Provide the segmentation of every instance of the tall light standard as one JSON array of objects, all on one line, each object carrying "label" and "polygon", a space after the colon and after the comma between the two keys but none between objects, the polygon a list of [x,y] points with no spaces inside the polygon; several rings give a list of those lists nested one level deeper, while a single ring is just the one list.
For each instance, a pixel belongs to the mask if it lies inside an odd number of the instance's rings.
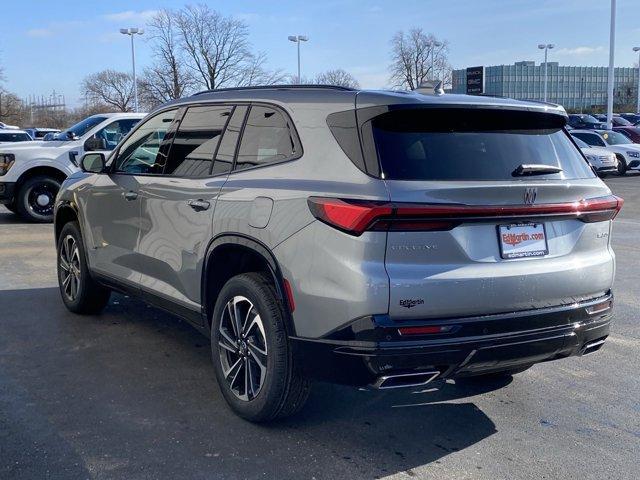
[{"label": "tall light standard", "polygon": [[135,61],[134,35],[142,35],[145,30],[137,28],[121,28],[120,31],[121,34],[129,35],[131,38],[132,67],[133,74],[134,96],[134,111],[138,113],[138,96],[137,85]]},{"label": "tall light standard", "polygon": [[299,84],[301,81],[300,57],[300,43],[308,41],[308,37],[301,35],[296,35],[294,36],[288,36],[288,40],[293,42],[297,44],[297,83]]},{"label": "tall light standard", "polygon": [[435,74],[434,65],[435,49],[440,47],[444,44],[443,43],[438,41],[432,41],[434,42],[429,42],[428,44],[431,48],[431,71],[432,79],[434,80],[436,79]]},{"label": "tall light standard", "polygon": [[633,47],[633,52],[638,52],[639,56],[638,71],[638,82],[637,103],[637,113],[640,113],[640,47],[636,46],[638,47]]},{"label": "tall light standard", "polygon": [[548,82],[548,50],[553,48],[556,46],[553,44],[539,44],[537,48],[545,50],[545,58],[544,63],[545,61],[544,76],[544,101],[547,102]]},{"label": "tall light standard", "polygon": [[615,28],[616,6],[616,0],[611,0],[610,27],[610,45],[608,74],[607,89],[607,129],[612,129],[613,108],[614,100],[613,96],[614,92],[614,63],[615,41]]}]

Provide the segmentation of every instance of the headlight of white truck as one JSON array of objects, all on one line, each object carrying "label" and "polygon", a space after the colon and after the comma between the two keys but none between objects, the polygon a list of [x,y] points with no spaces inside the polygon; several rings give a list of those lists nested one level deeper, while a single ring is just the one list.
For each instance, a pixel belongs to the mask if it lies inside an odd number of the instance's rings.
[{"label": "headlight of white truck", "polygon": [[2,176],[6,174],[14,163],[15,157],[13,154],[7,153],[0,153],[0,176]]}]

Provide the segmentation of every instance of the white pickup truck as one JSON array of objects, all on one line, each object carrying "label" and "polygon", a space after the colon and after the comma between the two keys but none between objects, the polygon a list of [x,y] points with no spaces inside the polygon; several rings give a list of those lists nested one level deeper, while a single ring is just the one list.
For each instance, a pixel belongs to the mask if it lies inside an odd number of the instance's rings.
[{"label": "white pickup truck", "polygon": [[78,161],[86,151],[101,151],[107,153],[115,148],[119,142],[145,115],[144,113],[107,113],[90,116],[77,124],[55,135],[52,140],[42,141],[32,141],[0,145],[0,201],[10,210],[27,220],[35,222],[51,222],[53,218],[53,209],[55,197],[64,179],[79,170]]}]

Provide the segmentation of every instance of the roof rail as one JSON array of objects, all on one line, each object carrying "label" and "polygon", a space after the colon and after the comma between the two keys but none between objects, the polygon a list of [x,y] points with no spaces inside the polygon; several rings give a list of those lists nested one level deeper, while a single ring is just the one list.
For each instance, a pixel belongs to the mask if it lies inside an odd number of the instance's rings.
[{"label": "roof rail", "polygon": [[356,91],[356,89],[348,87],[331,85],[317,84],[293,84],[291,85],[265,85],[241,87],[233,87],[214,89],[207,90],[195,93],[194,96],[210,93],[226,92],[233,91],[262,90],[268,90],[275,89],[279,90],[286,89],[321,89],[347,91]]}]

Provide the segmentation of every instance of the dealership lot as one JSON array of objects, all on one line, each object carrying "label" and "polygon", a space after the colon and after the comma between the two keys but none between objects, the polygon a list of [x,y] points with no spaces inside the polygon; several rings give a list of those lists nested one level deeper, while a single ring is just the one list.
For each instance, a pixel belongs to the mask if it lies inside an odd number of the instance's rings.
[{"label": "dealership lot", "polygon": [[617,255],[616,310],[611,336],[601,352],[537,366],[507,382],[482,385],[471,381],[441,385],[439,390],[422,393],[398,392],[364,392],[338,386],[316,385],[309,403],[298,417],[270,426],[256,426],[231,414],[215,385],[207,340],[184,323],[141,302],[117,294],[100,317],[78,317],[65,310],[57,290],[52,226],[26,224],[0,206],[0,478],[126,478],[130,479],[163,478],[532,478],[637,478],[640,449],[640,305],[637,294],[640,248],[637,239],[640,226],[640,175],[606,179],[613,191],[627,200],[614,224],[613,244]]}]

